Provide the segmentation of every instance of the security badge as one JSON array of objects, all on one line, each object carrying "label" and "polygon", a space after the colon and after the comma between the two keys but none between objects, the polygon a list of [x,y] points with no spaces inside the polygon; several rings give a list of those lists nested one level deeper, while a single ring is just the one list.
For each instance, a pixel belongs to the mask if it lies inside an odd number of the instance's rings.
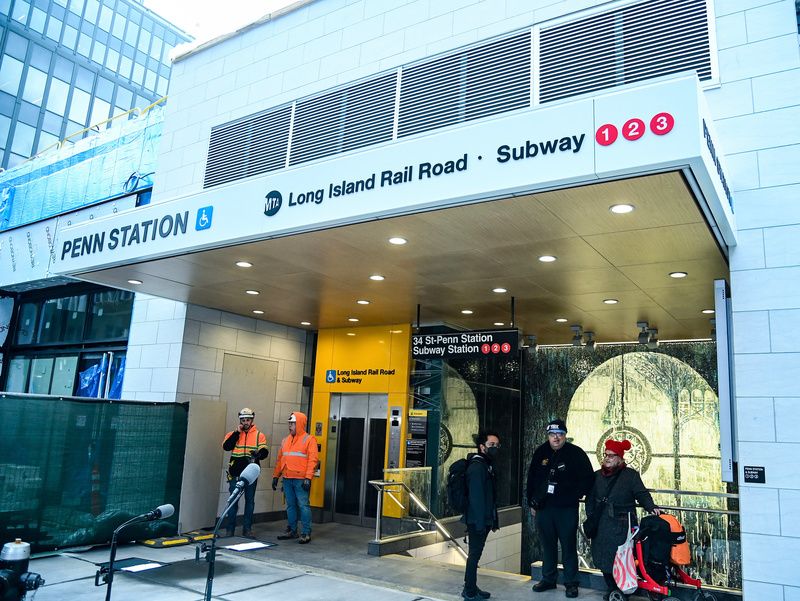
[{"label": "security badge", "polygon": [[563,472],[566,470],[566,464],[562,463],[553,468],[551,468],[550,472],[550,476],[551,480],[548,484],[547,489],[547,494],[554,494],[555,492],[556,482],[553,481],[553,477],[555,474],[556,470]]}]

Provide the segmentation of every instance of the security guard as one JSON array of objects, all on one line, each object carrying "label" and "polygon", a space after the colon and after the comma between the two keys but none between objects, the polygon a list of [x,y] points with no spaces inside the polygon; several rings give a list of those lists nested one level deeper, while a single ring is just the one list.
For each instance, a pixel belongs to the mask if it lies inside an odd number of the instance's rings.
[{"label": "security guard", "polygon": [[[255,413],[252,409],[245,407],[238,414],[239,424],[236,429],[226,434],[223,443],[223,449],[231,452],[227,473],[230,493],[234,492],[237,480],[246,466],[250,463],[258,463],[268,456],[267,440],[265,435],[254,424]],[[245,487],[244,492],[245,501],[243,523],[243,536],[248,537],[252,536],[252,525],[254,509],[254,500],[257,482],[257,478],[253,483]],[[233,536],[235,531],[236,517],[238,510],[238,499],[227,515],[227,536]]]}]

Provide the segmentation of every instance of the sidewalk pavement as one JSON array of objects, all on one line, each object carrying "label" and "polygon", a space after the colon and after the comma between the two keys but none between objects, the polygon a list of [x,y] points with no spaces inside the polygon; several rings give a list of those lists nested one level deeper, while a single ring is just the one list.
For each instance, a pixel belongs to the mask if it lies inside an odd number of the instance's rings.
[{"label": "sidewalk pavement", "polygon": [[[261,601],[269,599],[290,599],[294,601],[462,601],[463,568],[399,556],[375,557],[367,555],[367,543],[374,533],[366,528],[327,523],[315,524],[311,544],[299,545],[294,541],[283,541],[274,547],[242,552],[218,548],[212,598],[218,601]],[[195,545],[158,549],[128,543],[117,550],[117,561],[134,557],[162,563],[163,567],[138,573],[116,572],[112,589],[112,599],[116,601],[166,600],[173,601],[198,601],[204,598],[208,565],[202,558],[195,562]],[[105,599],[106,586],[94,587],[94,578],[99,564],[108,561],[109,549],[105,547],[80,553],[70,552],[31,560],[29,570],[42,575],[47,584],[36,592],[34,601],[62,601],[76,599],[92,601]],[[511,601],[560,601],[565,599],[563,587],[543,593],[532,593],[529,577],[480,569],[479,586],[492,592],[492,599]],[[281,523],[256,524],[256,538],[265,542],[277,542],[276,537],[286,527]],[[585,601],[601,601],[601,592],[581,589],[579,598]],[[220,546],[249,541],[238,537],[217,539]]]}]

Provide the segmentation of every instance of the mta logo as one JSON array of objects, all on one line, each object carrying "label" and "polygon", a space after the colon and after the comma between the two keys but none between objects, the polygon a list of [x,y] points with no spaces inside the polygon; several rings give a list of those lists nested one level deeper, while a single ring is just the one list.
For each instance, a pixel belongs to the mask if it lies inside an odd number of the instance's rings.
[{"label": "mta logo", "polygon": [[336,370],[331,369],[326,371],[326,383],[335,383],[336,379]]},{"label": "mta logo", "polygon": [[282,203],[282,196],[279,191],[273,190],[267,194],[264,209],[264,215],[268,217],[274,216],[280,210]]},{"label": "mta logo", "polygon": [[213,206],[208,206],[198,209],[197,213],[195,229],[199,231],[201,230],[210,229],[212,222],[213,210]]}]

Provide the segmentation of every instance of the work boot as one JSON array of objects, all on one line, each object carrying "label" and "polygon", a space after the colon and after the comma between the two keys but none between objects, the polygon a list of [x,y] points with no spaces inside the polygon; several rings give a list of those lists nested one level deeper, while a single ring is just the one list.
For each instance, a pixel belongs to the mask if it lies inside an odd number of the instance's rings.
[{"label": "work boot", "polygon": [[491,597],[491,593],[487,591],[482,590],[478,587],[476,594],[470,597],[466,592],[467,591],[462,591],[461,596],[467,599],[473,598],[482,599],[488,599]]},{"label": "work boot", "polygon": [[306,544],[310,542],[311,540],[310,534],[301,534],[299,538],[299,544]]},{"label": "work boot", "polygon": [[532,590],[535,592],[542,592],[553,589],[556,589],[556,584],[554,583],[543,581],[541,581],[534,585],[533,584]]},{"label": "work boot", "polygon": [[288,528],[287,528],[285,532],[282,534],[277,536],[278,541],[279,540],[287,540],[294,539],[298,538],[297,532]]},{"label": "work boot", "polygon": [[578,598],[578,586],[574,584],[565,585],[565,596],[569,598]]}]

